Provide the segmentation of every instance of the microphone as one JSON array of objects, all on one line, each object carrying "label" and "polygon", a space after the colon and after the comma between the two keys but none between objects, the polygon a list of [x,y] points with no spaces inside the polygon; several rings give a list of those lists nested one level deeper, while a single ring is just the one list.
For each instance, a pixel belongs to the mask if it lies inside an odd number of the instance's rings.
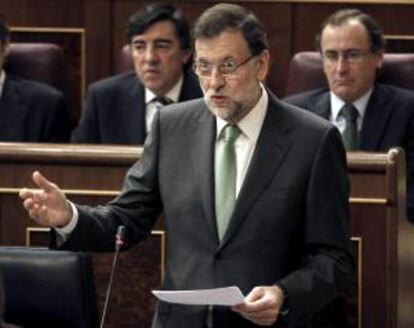
[{"label": "microphone", "polygon": [[115,244],[115,249],[116,251],[120,251],[124,245],[125,243],[126,226],[120,225],[117,230]]},{"label": "microphone", "polygon": [[109,303],[109,299],[112,287],[113,279],[115,271],[118,255],[120,250],[121,250],[125,243],[125,239],[126,227],[122,225],[118,226],[117,231],[115,238],[115,253],[110,274],[110,277],[106,293],[105,301],[101,319],[100,328],[103,328],[104,326],[106,316],[107,308]]}]

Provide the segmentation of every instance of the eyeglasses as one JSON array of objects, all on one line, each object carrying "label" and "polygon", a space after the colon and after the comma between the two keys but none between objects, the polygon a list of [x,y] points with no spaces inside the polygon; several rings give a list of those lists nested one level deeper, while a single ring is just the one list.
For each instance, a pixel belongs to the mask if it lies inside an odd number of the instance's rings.
[{"label": "eyeglasses", "polygon": [[[218,71],[222,77],[228,77],[236,75],[238,69],[247,63],[252,59],[258,55],[251,55],[250,57],[238,64],[237,64],[235,60],[231,58],[227,59],[217,66]],[[197,60],[194,64],[194,69],[197,74],[201,77],[207,78],[211,77],[211,75],[215,65],[213,63],[203,60]]]},{"label": "eyeglasses", "polygon": [[370,51],[351,50],[343,52],[331,51],[327,51],[321,54],[325,63],[332,65],[336,65],[340,60],[341,59],[346,62],[351,64],[359,62],[366,56],[372,54],[372,52]]}]

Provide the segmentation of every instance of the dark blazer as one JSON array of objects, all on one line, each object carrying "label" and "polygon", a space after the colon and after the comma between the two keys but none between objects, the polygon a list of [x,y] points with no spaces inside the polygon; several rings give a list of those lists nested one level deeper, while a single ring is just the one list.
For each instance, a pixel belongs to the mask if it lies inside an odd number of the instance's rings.
[{"label": "dark blazer", "polygon": [[[202,99],[172,105],[168,111],[160,111],[156,116],[154,125],[145,143],[144,156],[128,171],[123,193],[105,207],[95,208],[79,205],[79,223],[64,246],[68,249],[92,249],[96,251],[113,250],[113,240],[118,224],[127,226],[127,236],[130,246],[148,235],[160,213],[164,212],[167,241],[166,248],[166,270],[163,288],[172,290],[209,288],[236,285],[246,294],[255,286],[279,283],[287,290],[290,313],[290,327],[301,327],[309,323],[314,314],[348,288],[353,276],[353,261],[350,253],[348,227],[348,199],[349,195],[344,148],[338,130],[330,123],[300,109],[282,103],[269,93],[270,99],[267,113],[248,172],[241,190],[228,229],[219,243],[215,221],[213,164],[216,121]],[[207,307],[176,305],[160,302],[152,326],[159,328],[183,327],[204,328]],[[214,327],[257,327],[227,308],[215,308]],[[334,327],[330,318],[323,318],[323,324],[312,327]],[[279,320],[275,327],[285,327],[284,321]]]},{"label": "dark blazer", "polygon": [[[409,220],[414,222],[414,92],[388,85],[376,84],[368,104],[363,121],[360,139],[361,139],[360,149],[366,151],[386,151],[392,147],[396,146],[400,146],[404,148],[406,155],[407,187],[407,216]],[[328,89],[319,89],[285,98],[285,101],[295,105],[309,110],[329,120],[330,116],[330,94]]]},{"label": "dark blazer", "polygon": [[23,79],[7,74],[2,94],[0,98],[0,111],[1,115],[0,124],[0,140],[7,142],[65,142],[69,141],[70,135],[70,114],[62,93],[52,87],[45,84]]},{"label": "dark blazer", "polygon": [[[120,144],[129,144],[136,145],[143,144],[146,136],[145,95],[145,90],[136,75],[134,71],[126,73],[122,74],[99,81],[91,85],[88,91],[85,110],[79,125],[74,131],[72,135],[72,142],[79,143]],[[194,74],[190,73],[185,73],[182,89],[179,97],[179,101],[183,101],[201,97],[203,96],[198,80]]]}]

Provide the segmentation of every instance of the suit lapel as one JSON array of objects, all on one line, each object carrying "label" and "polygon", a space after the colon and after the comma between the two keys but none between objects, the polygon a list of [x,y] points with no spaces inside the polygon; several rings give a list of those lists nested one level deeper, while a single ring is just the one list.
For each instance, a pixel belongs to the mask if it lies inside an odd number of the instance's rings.
[{"label": "suit lapel", "polygon": [[129,93],[129,96],[124,98],[120,107],[120,112],[127,128],[126,131],[129,135],[129,139],[132,143],[141,144],[144,142],[146,134],[146,119],[145,114],[146,110],[145,99],[145,94],[144,90],[142,86],[139,82],[134,72],[129,82],[125,85],[126,93]]},{"label": "suit lapel", "polygon": [[310,104],[309,108],[312,108],[312,112],[328,120],[330,119],[331,110],[330,107],[330,95],[329,91],[327,91]]},{"label": "suit lapel", "polygon": [[[22,126],[22,122],[25,122],[24,118],[26,115],[29,107],[27,104],[26,98],[20,87],[20,83],[18,79],[16,80],[12,77],[6,77],[5,83],[3,88],[3,92],[0,99],[0,104],[1,114],[3,118],[0,121],[0,128],[2,135],[5,135],[6,141],[8,140],[5,131],[14,131],[15,137],[12,138],[25,138],[21,133],[23,132]],[[13,141],[20,141],[15,139]]]},{"label": "suit lapel", "polygon": [[215,220],[215,214],[214,191],[213,183],[214,179],[214,151],[216,135],[216,126],[214,117],[207,108],[204,102],[199,102],[203,105],[199,108],[201,115],[195,125],[192,134],[192,144],[198,146],[190,148],[192,160],[196,169],[195,179],[198,185],[200,191],[204,212],[212,234],[217,235]]},{"label": "suit lapel", "polygon": [[287,138],[285,134],[291,128],[291,124],[285,120],[284,113],[285,109],[281,105],[271,93],[269,93],[269,103],[266,115],[253,156],[241,190],[240,191],[232,217],[225,235],[220,246],[223,247],[234,234],[242,222],[247,216],[252,206],[271,182],[273,178],[284,159],[291,146],[291,141]]},{"label": "suit lapel", "polygon": [[361,149],[366,150],[378,150],[383,135],[392,112],[392,108],[389,104],[389,100],[390,98],[387,90],[378,84],[374,90],[370,98],[364,117],[361,133]]}]

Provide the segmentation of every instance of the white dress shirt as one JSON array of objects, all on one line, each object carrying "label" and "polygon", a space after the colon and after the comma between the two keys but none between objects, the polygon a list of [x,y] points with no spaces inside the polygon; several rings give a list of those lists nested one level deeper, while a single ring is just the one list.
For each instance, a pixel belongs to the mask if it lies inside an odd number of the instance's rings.
[{"label": "white dress shirt", "polygon": [[[237,169],[236,178],[236,197],[237,197],[244,181],[253,153],[255,149],[260,132],[266,115],[268,103],[268,94],[262,85],[262,94],[259,100],[253,109],[240,121],[237,124],[242,133],[238,137],[235,142],[236,164]],[[224,142],[222,138],[218,139],[223,128],[229,123],[216,116],[217,128],[216,149],[218,144]]]},{"label": "white dress shirt", "polygon": [[[342,134],[345,129],[346,125],[346,121],[344,116],[339,114],[345,103],[344,101],[332,92],[330,92],[330,101],[331,109],[330,120],[339,130]],[[371,88],[361,97],[356,100],[352,103],[358,112],[357,125],[358,133],[360,134],[362,127],[363,118],[371,95],[373,91],[373,88]]]},{"label": "white dress shirt", "polygon": [[[152,91],[145,87],[145,93],[146,115],[146,132],[149,133],[155,114],[159,108],[159,103],[154,101],[157,97]],[[163,96],[167,98],[174,102],[178,102],[183,83],[183,77],[181,76],[180,80],[175,84],[173,88]]]}]

